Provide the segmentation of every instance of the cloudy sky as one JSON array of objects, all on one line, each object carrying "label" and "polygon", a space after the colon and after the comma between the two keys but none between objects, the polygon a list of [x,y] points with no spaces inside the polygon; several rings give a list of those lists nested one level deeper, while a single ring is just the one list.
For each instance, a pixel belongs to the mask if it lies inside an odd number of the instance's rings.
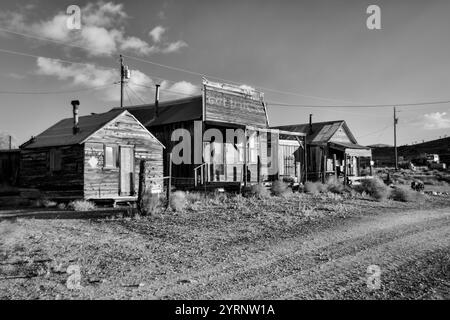
[{"label": "cloudy sky", "polygon": [[[0,132],[12,133],[18,142],[22,142],[63,118],[71,116],[70,99],[80,99],[82,114],[106,111],[118,105],[119,91],[118,57],[121,52],[133,74],[124,97],[126,105],[153,101],[155,83],[162,83],[162,99],[180,98],[198,93],[202,74],[217,77],[263,89],[268,104],[271,125],[276,125],[308,122],[308,114],[313,112],[314,122],[345,119],[361,144],[392,143],[392,109],[344,108],[301,108],[297,106],[278,106],[274,103],[305,105],[349,105],[394,104],[450,100],[450,1],[372,1],[360,0],[270,1],[260,0],[220,1],[166,0],[111,2],[82,1],[2,0],[0,15]],[[450,130],[450,104],[399,108],[399,144],[431,139],[448,134]],[[381,30],[368,30],[366,9],[371,3],[381,7]],[[67,7],[74,4],[81,8],[81,30],[67,29]],[[175,68],[195,71],[188,74]],[[169,69],[160,65],[176,67]]]}]

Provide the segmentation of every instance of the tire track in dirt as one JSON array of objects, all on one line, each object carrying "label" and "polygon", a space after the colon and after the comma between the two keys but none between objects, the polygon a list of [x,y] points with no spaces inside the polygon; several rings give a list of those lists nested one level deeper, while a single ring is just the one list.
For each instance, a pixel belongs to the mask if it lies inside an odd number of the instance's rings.
[{"label": "tire track in dirt", "polygon": [[[389,215],[374,217],[360,221],[348,221],[342,226],[334,230],[328,230],[311,235],[306,239],[300,236],[282,243],[275,243],[265,252],[252,255],[244,264],[237,264],[225,268],[219,265],[215,270],[206,270],[189,275],[200,280],[197,280],[204,285],[179,285],[167,283],[158,290],[158,295],[173,298],[213,298],[226,295],[236,291],[249,289],[251,294],[254,287],[274,279],[280,279],[300,270],[311,269],[350,255],[354,255],[370,246],[378,246],[428,229],[439,228],[443,225],[447,226],[450,215],[443,210],[436,210],[428,212],[420,211],[395,216]],[[318,257],[317,252],[323,253]]]},{"label": "tire track in dirt", "polygon": [[334,261],[325,263],[316,268],[312,268],[295,273],[286,277],[276,279],[248,290],[231,293],[225,299],[229,298],[236,299],[243,296],[252,299],[313,299],[317,298],[332,299],[335,295],[342,294],[347,290],[360,286],[360,291],[369,291],[366,284],[367,278],[366,271],[368,266],[374,264],[380,266],[382,273],[397,268],[403,264],[424,256],[427,252],[448,247],[449,243],[435,242],[436,237],[448,238],[450,234],[449,224],[438,227],[403,237],[361,251],[353,255],[346,255]]}]

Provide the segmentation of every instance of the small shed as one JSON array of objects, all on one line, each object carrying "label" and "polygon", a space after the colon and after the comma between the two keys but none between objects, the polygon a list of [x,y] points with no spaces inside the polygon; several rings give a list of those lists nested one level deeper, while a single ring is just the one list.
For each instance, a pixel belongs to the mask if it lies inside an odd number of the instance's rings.
[{"label": "small shed", "polygon": [[145,160],[147,168],[146,184],[154,194],[163,190],[163,152],[164,146],[130,113],[123,109],[100,114],[78,117],[78,107],[74,103],[74,117],[62,120],[22,145],[20,157],[20,180],[23,187],[39,189],[46,197],[53,199],[77,199],[98,200],[102,199],[123,200],[133,200],[137,197],[139,168],[141,160]]},{"label": "small shed", "polygon": [[[325,181],[327,176],[333,175],[351,177],[356,177],[360,175],[361,163],[362,158],[371,160],[372,155],[371,148],[364,146],[358,144],[356,139],[344,120],[313,123],[311,118],[310,122],[305,124],[299,124],[275,127],[276,129],[298,132],[306,134],[307,150],[307,164],[308,180],[320,180]],[[291,139],[289,136],[284,139]]]}]

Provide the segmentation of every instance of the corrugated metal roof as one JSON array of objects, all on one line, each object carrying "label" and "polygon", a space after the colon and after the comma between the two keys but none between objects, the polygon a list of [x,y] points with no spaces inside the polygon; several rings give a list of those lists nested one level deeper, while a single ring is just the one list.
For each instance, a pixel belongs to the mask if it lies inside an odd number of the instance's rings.
[{"label": "corrugated metal roof", "polygon": [[82,142],[92,134],[114,119],[126,110],[115,110],[110,112],[79,117],[79,128],[80,130],[77,134],[73,134],[73,118],[67,118],[60,121],[43,132],[28,142],[22,145],[22,147],[27,149],[36,148],[57,146],[72,145],[77,144]]},{"label": "corrugated metal roof", "polygon": [[202,110],[203,106],[202,101],[202,95],[176,100],[159,102],[159,115],[155,120],[155,104],[125,107],[123,109],[119,108],[115,108],[111,110],[121,110],[126,109],[142,123],[146,127],[162,125],[172,123],[195,120],[202,120]]},{"label": "corrugated metal roof", "polygon": [[273,127],[273,128],[283,130],[297,132],[305,133],[307,136],[307,142],[310,144],[324,144],[328,142],[333,136],[340,127],[343,127],[352,142],[357,143],[357,142],[344,120],[335,120],[337,121],[320,122],[316,122],[312,124],[312,129],[313,133],[310,135],[310,127],[309,123],[280,126]]},{"label": "corrugated metal roof", "polygon": [[348,149],[366,149],[368,150],[372,148],[365,146],[364,146],[357,144],[341,142],[332,142],[331,145],[334,145],[342,147]]}]

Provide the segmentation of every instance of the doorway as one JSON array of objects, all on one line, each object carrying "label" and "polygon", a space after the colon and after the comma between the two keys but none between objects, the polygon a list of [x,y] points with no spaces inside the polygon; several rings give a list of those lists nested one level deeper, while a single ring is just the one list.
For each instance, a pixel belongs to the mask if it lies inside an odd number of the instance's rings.
[{"label": "doorway", "polygon": [[129,196],[134,195],[134,148],[129,146],[120,146],[120,185],[119,196]]}]

